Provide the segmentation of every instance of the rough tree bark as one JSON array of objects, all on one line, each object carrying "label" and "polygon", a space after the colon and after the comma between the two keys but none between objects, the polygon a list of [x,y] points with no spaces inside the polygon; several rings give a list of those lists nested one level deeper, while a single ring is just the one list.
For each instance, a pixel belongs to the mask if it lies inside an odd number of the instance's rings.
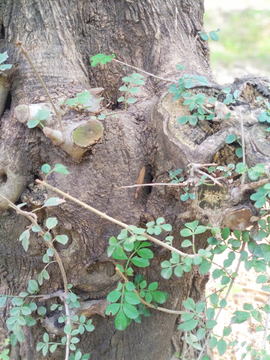
[{"label": "rough tree bark", "polygon": [[[224,209],[229,208],[228,191],[219,192],[217,212],[214,200],[209,201],[206,214],[198,201],[187,214],[186,205],[179,201],[180,191],[159,187],[142,189],[137,200],[134,199],[135,189],[119,189],[121,185],[136,184],[142,166],[146,167],[145,182],[169,182],[168,170],[184,168],[191,162],[205,163],[210,161],[224,147],[226,135],[232,132],[239,133],[240,123],[225,123],[215,131],[199,128],[182,127],[176,123],[176,118],[185,112],[181,103],[172,103],[172,96],[167,93],[167,82],[145,77],[146,84],[136,104],[129,106],[128,111],[105,119],[103,138],[79,159],[74,159],[48,139],[39,128],[30,129],[16,120],[15,111],[16,106],[49,102],[28,63],[15,46],[16,39],[21,41],[31,57],[55,101],[73,97],[76,93],[96,87],[105,87],[104,96],[115,109],[123,76],[133,71],[116,63],[102,67],[90,68],[90,57],[98,53],[115,54],[117,59],[164,77],[178,80],[179,74],[175,66],[179,63],[186,65],[185,73],[203,75],[213,82],[209,61],[209,46],[196,35],[203,27],[203,0],[113,0],[79,1],[57,0],[2,0],[0,10],[1,41],[0,52],[8,51],[9,63],[14,64],[15,70],[9,79],[10,92],[0,124],[0,192],[17,204],[27,202],[28,211],[38,206],[54,193],[48,193],[34,182],[43,176],[40,169],[43,164],[64,164],[70,172],[69,176],[54,174],[48,178],[49,183],[123,222],[141,226],[152,219],[162,216],[173,225],[174,245],[181,249],[180,229],[186,219],[193,220],[199,216],[206,222],[211,220],[220,226]],[[121,229],[68,201],[63,205],[38,213],[41,225],[48,216],[57,216],[59,223],[56,233],[69,235],[68,245],[57,247],[64,264],[69,282],[84,304],[90,304],[89,300],[104,300],[120,281],[112,259],[107,258],[106,250],[110,236],[116,236]],[[151,317],[143,319],[141,324],[132,323],[124,332],[116,332],[113,318],[105,317],[101,301],[99,307],[88,309],[88,316],[93,315],[94,333],[83,335],[80,345],[84,353],[91,352],[91,359],[113,360],[140,359],[171,359],[176,350],[181,350],[181,333],[175,331],[180,318],[151,310]],[[0,258],[1,294],[18,294],[26,289],[28,280],[35,277],[43,268],[42,257],[46,248],[39,238],[32,235],[28,252],[24,251],[18,239],[30,221],[18,215],[0,199]],[[166,282],[160,275],[160,263],[170,255],[158,246],[153,246],[156,256],[147,270],[136,269],[138,274],[142,272],[148,281],[159,281],[161,289],[171,294],[165,307],[182,310],[182,300],[190,296],[199,301],[203,295],[206,279],[196,269],[179,279],[175,277]],[[26,342],[11,350],[11,360],[30,360],[43,358],[35,349],[45,330],[56,340],[62,332],[49,310],[47,320],[25,330]],[[51,293],[63,287],[57,265],[50,266],[50,280],[42,286],[41,294]],[[63,126],[88,119],[90,115],[69,110],[63,114]],[[9,310],[8,306],[1,310],[1,338],[8,335],[5,323]],[[57,350],[49,359],[63,359],[64,350]],[[197,249],[206,247],[206,237],[201,237],[196,244]],[[250,153],[248,160],[251,166],[254,147],[248,144]],[[42,301],[40,305],[50,308],[52,301]],[[259,124],[255,121],[247,124],[251,130]],[[234,205],[244,202],[241,196],[234,201]],[[267,163],[270,151],[261,156]],[[196,355],[189,353],[190,360]],[[213,217],[214,211],[220,217]]]}]

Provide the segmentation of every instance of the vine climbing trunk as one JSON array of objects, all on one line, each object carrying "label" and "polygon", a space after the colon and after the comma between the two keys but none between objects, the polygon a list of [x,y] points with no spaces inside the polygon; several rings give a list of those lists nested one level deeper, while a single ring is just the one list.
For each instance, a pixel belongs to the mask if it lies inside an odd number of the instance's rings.
[{"label": "vine climbing trunk", "polygon": [[[203,0],[106,0],[87,1],[47,0],[8,0],[0,5],[0,53],[7,51],[14,70],[8,81],[10,94],[3,106],[5,110],[0,121],[0,193],[16,204],[25,203],[28,212],[43,205],[47,198],[56,195],[36,183],[34,179],[43,179],[44,175],[40,170],[43,163],[65,165],[71,174],[67,176],[55,173],[48,177],[49,183],[122,222],[142,227],[148,222],[163,216],[173,227],[174,245],[180,249],[181,239],[179,231],[185,220],[178,216],[188,209],[179,200],[180,191],[163,187],[143,188],[135,197],[136,189],[120,189],[124,185],[136,184],[141,170],[145,168],[144,182],[169,182],[169,170],[187,167],[192,158],[179,143],[181,130],[171,123],[169,114],[175,114],[179,110],[167,93],[168,82],[145,76],[146,85],[136,97],[137,102],[124,111],[117,101],[121,93],[118,89],[123,83],[122,77],[131,74],[132,70],[116,62],[92,68],[89,58],[98,53],[114,54],[118,60],[143,69],[148,72],[177,81],[179,74],[177,64],[185,65],[185,73],[205,75],[211,83],[213,78],[209,63],[209,47],[197,34],[203,29]],[[115,261],[107,256],[108,239],[120,232],[121,228],[67,200],[58,207],[50,207],[37,212],[39,224],[44,224],[47,217],[57,217],[59,226],[54,229],[54,235],[65,234],[70,239],[66,245],[55,244],[62,261],[69,281],[73,286],[73,290],[80,298],[84,315],[93,317],[94,332],[82,335],[80,347],[84,353],[90,353],[93,360],[107,360],[171,359],[175,351],[182,352],[181,332],[176,332],[179,316],[151,310],[151,317],[142,319],[141,323],[132,323],[124,332],[116,331],[113,318],[105,316],[103,300],[117,285],[121,278],[115,270]],[[47,87],[56,105],[85,90],[103,87],[104,106],[109,105],[108,113],[116,112],[116,117],[108,116],[103,122],[103,136],[80,158],[70,156],[64,147],[57,146],[38,128],[30,129],[16,118],[16,107],[49,102],[29,63],[15,46],[17,39],[23,44]],[[16,295],[27,289],[29,278],[36,278],[44,266],[41,260],[47,248],[37,234],[32,233],[28,253],[17,240],[28,225],[29,221],[8,207],[4,200],[0,200],[0,294]],[[167,282],[160,275],[160,263],[169,257],[169,253],[153,243],[155,256],[148,270],[137,268],[135,274],[143,273],[148,282],[159,281],[159,287],[170,295],[165,307],[177,310],[182,310],[182,301],[191,296],[196,302],[202,298],[207,278],[195,269],[181,278],[173,277]],[[47,308],[47,317],[32,327],[24,328],[26,342],[17,344],[11,351],[11,360],[23,360],[44,359],[35,349],[45,330],[54,341],[59,341],[63,332],[62,325],[57,323],[55,314],[49,309],[56,299],[38,301],[38,305]],[[51,278],[41,286],[41,294],[51,294],[63,288],[56,263],[47,268]],[[82,121],[90,121],[91,113],[66,108],[61,115],[64,129]],[[9,336],[5,321],[9,315],[10,302],[1,311],[0,328],[1,340]],[[46,358],[63,360],[65,347],[60,347]],[[201,236],[196,243],[197,250],[206,246],[206,236]],[[204,148],[203,157],[197,156],[196,161],[205,161],[208,149]],[[185,358],[194,359],[197,354],[190,352]],[[188,219],[195,220],[196,211]]]}]

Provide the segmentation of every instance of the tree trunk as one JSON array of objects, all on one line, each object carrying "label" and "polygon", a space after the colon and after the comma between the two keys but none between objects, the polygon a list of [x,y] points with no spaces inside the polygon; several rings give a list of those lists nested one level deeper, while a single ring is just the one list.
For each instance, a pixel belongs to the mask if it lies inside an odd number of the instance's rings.
[{"label": "tree trunk", "polygon": [[[183,111],[181,105],[172,102],[172,95],[167,93],[168,83],[145,76],[146,84],[134,105],[130,105],[127,112],[117,109],[118,89],[123,83],[121,77],[132,74],[133,70],[114,62],[105,66],[91,67],[89,58],[98,53],[115,54],[117,59],[165,78],[179,79],[178,64],[186,65],[185,73],[204,75],[209,81],[213,80],[209,62],[209,46],[196,35],[203,28],[203,0],[140,0],[100,0],[94,1],[40,0],[26,1],[4,0],[1,5],[0,22],[1,28],[0,53],[7,51],[15,70],[10,79],[10,94],[1,120],[0,193],[16,204],[26,202],[29,211],[42,205],[47,198],[55,195],[35,183],[35,179],[42,179],[44,175],[40,169],[44,163],[65,165],[71,174],[67,176],[55,173],[48,177],[49,183],[120,221],[138,226],[162,216],[173,225],[174,246],[181,248],[180,228],[186,220],[178,216],[188,209],[179,199],[179,191],[161,187],[143,188],[135,200],[135,189],[120,189],[122,185],[136,184],[141,168],[146,167],[145,182],[169,182],[169,170],[186,167],[189,162],[209,162],[224,145],[224,135],[229,134],[233,127],[221,127],[220,131],[208,138],[207,130],[196,130],[194,144],[201,138],[201,145],[191,145],[180,136],[190,133],[190,129],[183,129],[176,122],[177,113]],[[118,236],[121,228],[67,200],[65,204],[39,211],[38,222],[43,225],[48,217],[57,217],[58,225],[53,234],[67,234],[70,240],[66,245],[56,245],[74,292],[79,295],[83,306],[87,307],[91,300],[104,300],[110,291],[115,289],[120,279],[115,270],[115,261],[107,256],[108,239],[112,236]],[[104,96],[116,113],[117,117],[106,117],[103,123],[104,131],[101,140],[79,158],[70,156],[65,149],[57,146],[38,128],[30,129],[18,121],[15,110],[18,106],[49,102],[30,65],[15,46],[16,40],[20,40],[34,63],[56,103],[74,97],[77,93],[97,87],[105,87]],[[175,351],[181,351],[181,333],[175,331],[180,317],[152,310],[150,318],[143,318],[141,324],[133,323],[123,332],[115,331],[114,318],[104,315],[104,301],[95,310],[89,305],[88,316],[93,315],[94,332],[82,335],[79,346],[84,353],[90,353],[93,360],[171,359]],[[32,232],[28,253],[17,240],[30,221],[19,215],[0,199],[0,251],[1,279],[0,294],[15,295],[27,290],[28,280],[37,276],[43,268],[42,258],[46,250],[43,240]],[[203,295],[206,278],[195,269],[181,278],[172,277],[168,282],[160,276],[160,263],[169,257],[169,253],[160,247],[153,245],[155,258],[148,269],[136,268],[136,274],[143,273],[148,282],[158,281],[160,290],[169,292],[170,297],[166,304],[167,308],[181,310],[183,301],[191,295],[198,302]],[[36,350],[36,346],[46,330],[54,342],[63,336],[62,329],[50,307],[55,300],[37,302],[48,310],[46,319],[24,330],[26,340],[11,350],[11,360],[23,360],[44,359]],[[51,278],[41,286],[41,294],[49,294],[63,288],[57,264],[51,264],[48,269]],[[90,119],[88,113],[69,110],[62,115],[64,129]],[[1,326],[2,338],[8,335],[5,321],[9,315],[10,303],[2,309]],[[45,358],[51,359],[64,359],[64,346]],[[205,248],[207,236],[201,236],[196,243],[196,249]],[[199,213],[197,204],[186,217],[193,221]],[[189,358],[194,360],[195,354],[189,353]],[[215,219],[208,211],[208,219]]]}]

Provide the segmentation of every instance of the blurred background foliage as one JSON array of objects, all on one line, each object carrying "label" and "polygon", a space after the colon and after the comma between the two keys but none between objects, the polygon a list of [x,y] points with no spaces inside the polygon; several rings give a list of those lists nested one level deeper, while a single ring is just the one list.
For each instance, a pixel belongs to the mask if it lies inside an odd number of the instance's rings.
[{"label": "blurred background foliage", "polygon": [[270,0],[228,0],[224,1],[220,0],[205,0],[205,18],[204,16],[205,30],[208,31],[220,29],[219,35],[220,37],[219,42],[209,41],[211,52],[211,65],[215,76],[218,83],[226,83],[231,82],[237,77],[249,74],[260,76],[266,76],[270,77]]}]

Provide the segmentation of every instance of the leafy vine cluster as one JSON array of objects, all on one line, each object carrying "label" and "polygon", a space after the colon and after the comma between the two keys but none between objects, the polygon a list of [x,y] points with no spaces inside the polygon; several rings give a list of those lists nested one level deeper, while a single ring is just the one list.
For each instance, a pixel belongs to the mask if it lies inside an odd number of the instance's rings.
[{"label": "leafy vine cluster", "polygon": [[[262,163],[249,168],[245,162],[245,153],[243,139],[231,134],[225,140],[227,144],[237,143],[236,156],[243,160],[237,164],[231,164],[227,166],[191,164],[191,173],[197,172],[200,177],[199,181],[191,186],[189,179],[183,176],[183,169],[169,171],[170,182],[163,184],[137,184],[133,187],[151,185],[164,186],[179,186],[184,191],[179,200],[192,201],[197,197],[191,189],[202,184],[209,186],[216,184],[222,179],[231,178],[236,174],[244,179],[247,175],[251,181],[255,181],[254,191],[250,198],[261,215],[257,218],[258,230],[254,237],[249,230],[232,232],[228,227],[223,228],[200,225],[198,220],[186,223],[180,234],[185,239],[180,246],[189,252],[181,251],[173,246],[172,226],[162,217],[147,223],[145,228],[141,228],[121,222],[111,217],[50,185],[47,180],[52,173],[68,174],[66,167],[58,163],[51,167],[48,163],[41,166],[45,179],[36,181],[46,188],[56,192],[60,197],[50,197],[42,207],[31,212],[24,210],[25,204],[16,205],[0,194],[1,198],[19,214],[28,218],[31,223],[18,239],[26,252],[28,250],[31,232],[38,234],[43,240],[47,247],[42,260],[45,266],[36,279],[29,279],[27,290],[19,294],[0,296],[0,307],[4,307],[8,300],[11,306],[6,324],[11,336],[3,346],[15,346],[17,342],[24,342],[23,326],[33,326],[50,312],[59,311],[58,322],[64,324],[63,331],[64,335],[58,342],[50,340],[49,334],[45,332],[41,341],[36,345],[37,351],[41,351],[44,356],[55,351],[59,347],[65,346],[65,360],[88,360],[91,354],[82,354],[79,346],[81,334],[95,330],[92,321],[83,316],[74,315],[72,310],[80,308],[80,299],[72,290],[72,284],[68,284],[66,273],[60,256],[54,243],[67,244],[69,238],[65,235],[54,236],[52,230],[57,226],[58,220],[53,217],[47,218],[44,225],[39,223],[36,211],[49,207],[59,206],[68,199],[123,228],[118,236],[110,238],[107,255],[120,263],[115,266],[121,280],[116,288],[107,295],[108,304],[106,315],[115,317],[115,328],[123,332],[132,321],[139,323],[143,316],[147,317],[151,315],[150,309],[181,316],[181,322],[177,329],[184,333],[183,338],[189,347],[193,347],[200,352],[197,360],[210,358],[204,352],[207,341],[212,349],[217,347],[220,357],[224,354],[229,346],[245,347],[242,359],[249,353],[253,359],[270,360],[265,348],[266,341],[270,341],[268,326],[270,311],[270,302],[255,308],[250,304],[243,304],[243,310],[235,312],[230,324],[240,324],[251,318],[257,321],[256,331],[263,334],[262,346],[259,350],[245,343],[238,344],[226,340],[232,331],[231,325],[224,328],[222,336],[214,331],[222,310],[227,306],[227,298],[238,275],[239,266],[243,263],[247,272],[253,267],[258,274],[257,283],[262,284],[262,290],[270,294],[269,277],[270,253],[270,224],[269,207],[270,189],[269,172]],[[217,267],[212,273],[213,279],[218,279],[223,291],[217,290],[208,295],[210,302],[203,301],[196,304],[190,297],[183,301],[183,311],[177,311],[164,307],[170,295],[160,289],[157,281],[148,284],[144,276],[140,274],[135,276],[133,267],[142,268],[149,267],[155,255],[151,249],[153,242],[171,251],[171,258],[161,263],[161,276],[168,280],[173,274],[179,278],[192,270],[194,266],[198,267],[201,274],[207,274],[214,263]],[[175,102],[182,98],[183,105],[187,106],[191,115],[177,118],[179,125],[189,124],[194,127],[200,121],[221,121],[229,119],[231,115],[227,105],[236,103],[241,93],[237,90],[232,93],[230,88],[223,88],[216,97],[209,98],[200,93],[195,95],[190,91],[195,85],[208,86],[208,80],[203,76],[184,74],[185,65],[177,65],[181,75],[178,81],[159,78],[172,84],[168,88]],[[57,118],[60,130],[56,130],[51,136],[45,130],[51,113],[47,108],[39,109],[27,122],[28,128],[39,127],[56,143],[57,138],[61,142],[61,131],[64,131],[61,119],[61,110],[67,107],[77,111],[92,111],[91,119],[99,122],[116,113],[104,113],[105,107],[97,110],[96,106],[103,98],[94,98],[87,90],[55,106],[48,95]],[[136,72],[123,78],[123,84],[119,89],[123,94],[118,98],[118,102],[124,102],[124,111],[137,100],[132,95],[139,92],[144,82],[141,72],[151,76],[155,76],[135,67]],[[63,290],[47,295],[38,295],[40,288],[50,277],[50,263],[58,263],[61,275]],[[116,59],[114,55],[97,54],[91,58],[92,66],[103,65],[114,61],[127,66],[131,66]],[[259,122],[270,123],[270,103],[258,96],[257,101],[262,110],[258,118]],[[196,249],[196,238],[207,231],[211,232],[206,249]],[[48,309],[42,306],[37,306],[35,300],[39,299],[46,300],[56,297],[62,301],[62,305],[55,303]],[[218,30],[207,35],[204,31],[198,34],[204,40],[218,40]],[[13,65],[2,64],[7,58],[7,53],[0,54],[0,71],[3,73]],[[46,87],[22,45],[18,44],[31,65],[47,93]],[[214,258],[227,250],[228,257],[221,266]],[[9,349],[5,348],[0,354],[0,359],[9,360]],[[262,320],[262,313],[267,313],[266,325]],[[174,355],[185,360],[186,351],[181,354]],[[231,265],[237,259],[236,268],[232,272]],[[82,156],[70,149],[71,156]],[[163,234],[165,239],[160,240],[155,237]],[[78,138],[80,134],[74,134],[74,142]],[[218,111],[222,107],[222,116]]]}]

